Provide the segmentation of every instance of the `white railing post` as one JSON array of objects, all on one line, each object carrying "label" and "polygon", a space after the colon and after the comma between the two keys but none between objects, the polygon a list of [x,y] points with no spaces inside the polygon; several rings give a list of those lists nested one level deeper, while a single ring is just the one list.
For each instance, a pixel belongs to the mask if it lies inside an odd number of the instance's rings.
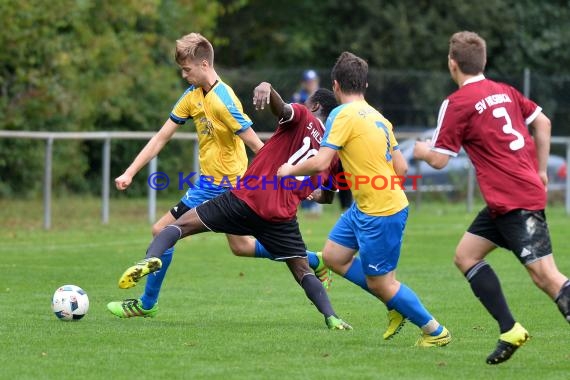
[{"label": "white railing post", "polygon": [[153,173],[157,172],[157,164],[158,158],[154,157],[149,163],[149,168],[146,187],[148,185],[148,216],[150,224],[154,224],[156,220],[156,204],[157,190],[149,183],[148,178],[150,178]]},{"label": "white railing post", "polygon": [[531,85],[531,75],[529,67],[524,69],[523,80],[523,92],[524,96],[528,98],[530,97]]},{"label": "white railing post", "polygon": [[196,173],[196,177],[199,177],[200,173],[199,153],[199,146],[198,141],[193,141],[193,172]]},{"label": "white railing post", "polygon": [[43,199],[44,211],[43,225],[46,230],[51,229],[51,201],[52,179],[52,168],[53,146],[54,138],[49,136],[46,140],[45,151],[44,181],[43,184]]},{"label": "white railing post", "polygon": [[110,158],[111,150],[111,138],[104,139],[102,154],[102,205],[101,216],[103,224],[109,224],[109,208],[110,186],[110,166],[111,156]]},{"label": "white railing post", "polygon": [[422,193],[422,184],[423,180],[421,170],[421,161],[419,160],[415,160],[416,175],[418,176],[416,183],[415,196],[415,209],[419,211],[421,207]]},{"label": "white railing post", "polygon": [[470,213],[473,209],[474,198],[475,182],[474,168],[470,161],[469,162],[468,171],[467,188],[466,207],[466,211]]}]

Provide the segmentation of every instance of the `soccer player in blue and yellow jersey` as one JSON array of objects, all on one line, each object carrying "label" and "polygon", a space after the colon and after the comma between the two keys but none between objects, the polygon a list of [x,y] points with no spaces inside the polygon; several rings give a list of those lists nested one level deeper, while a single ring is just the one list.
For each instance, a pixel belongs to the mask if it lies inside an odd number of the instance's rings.
[{"label": "soccer player in blue and yellow jersey", "polygon": [[[323,250],[324,261],[331,269],[364,288],[384,302],[392,313],[403,316],[419,327],[423,332],[416,344],[423,347],[447,345],[451,340],[450,332],[435,320],[422,304],[418,297],[410,288],[396,280],[395,272],[398,261],[408,213],[408,201],[401,187],[393,183],[392,179],[405,170],[406,164],[397,144],[390,122],[364,100],[364,95],[367,85],[368,63],[353,54],[345,52],[340,55],[332,71],[333,90],[340,105],[332,111],[327,120],[325,133],[319,151],[315,156],[295,165],[283,164],[278,172],[278,176],[310,175],[323,170],[338,152],[348,177],[354,179],[351,189],[355,202],[339,219],[331,232]],[[381,181],[374,183],[380,177],[388,181],[388,186],[383,186]],[[353,257],[358,250],[361,258]],[[400,317],[396,327],[404,320]]]},{"label": "soccer player in blue and yellow jersey", "polygon": [[[248,116],[243,112],[241,104],[230,87],[219,78],[213,66],[214,52],[212,45],[206,38],[197,33],[191,33],[176,41],[175,59],[182,72],[182,76],[190,85],[175,105],[164,125],[150,140],[123,174],[115,180],[117,189],[124,190],[129,187],[133,178],[151,159],[157,155],[178,129],[182,125],[189,119],[193,119],[198,137],[201,175],[211,177],[206,179],[200,178],[201,183],[207,182],[208,186],[196,186],[188,190],[179,203],[163,216],[152,228],[153,235],[157,235],[164,227],[172,223],[190,209],[228,190],[228,182],[235,186],[237,177],[243,175],[248,163],[244,142],[255,154],[264,145],[251,127],[252,123]],[[109,303],[107,307],[114,315],[124,318],[142,316],[154,316],[158,310],[157,300],[166,271],[172,259],[173,249],[169,248],[162,257],[162,269],[148,278],[144,293],[141,298]],[[233,252],[251,246],[250,237],[226,235]],[[210,178],[215,179],[212,185]]]}]

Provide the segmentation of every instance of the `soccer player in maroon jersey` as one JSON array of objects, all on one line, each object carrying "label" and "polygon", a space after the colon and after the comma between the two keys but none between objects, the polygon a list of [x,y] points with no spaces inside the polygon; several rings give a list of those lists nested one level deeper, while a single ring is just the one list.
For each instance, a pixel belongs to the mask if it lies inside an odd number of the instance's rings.
[{"label": "soccer player in maroon jersey", "polygon": [[[457,246],[454,262],[469,282],[475,295],[499,324],[500,336],[496,349],[487,358],[487,364],[498,364],[509,359],[517,349],[525,343],[529,336],[527,330],[514,319],[504,297],[499,280],[484,258],[498,246],[510,250],[525,267],[535,284],[553,299],[566,320],[570,323],[570,281],[557,269],[552,253],[550,237],[545,215],[547,175],[546,170],[549,153],[551,124],[539,106],[508,85],[486,79],[483,74],[486,61],[486,42],[474,32],[457,32],[450,38],[448,65],[451,76],[460,88],[444,101],[439,112],[437,128],[431,141],[415,143],[414,157],[425,161],[435,168],[444,168],[450,157],[455,157],[463,146],[474,165],[481,192],[487,205],[477,216]],[[528,130],[527,125],[532,129],[533,138]]]},{"label": "soccer player in maroon jersey", "polygon": [[330,329],[346,330],[352,327],[336,315],[324,288],[308,265],[306,250],[296,218],[297,206],[311,194],[316,201],[333,201],[332,181],[338,167],[338,157],[326,171],[312,176],[278,178],[275,174],[283,161],[293,163],[305,160],[317,152],[324,134],[323,122],[337,105],[334,95],[330,90],[320,89],[308,99],[306,105],[284,103],[279,94],[268,84],[264,84],[265,91],[257,91],[253,101],[259,108],[268,104],[281,115],[277,130],[255,157],[252,163],[235,188],[186,212],[175,223],[167,225],[154,239],[148,248],[145,260],[127,269],[120,280],[124,288],[136,285],[140,278],[159,269],[161,255],[168,248],[173,247],[178,240],[187,236],[209,231],[238,235],[250,235],[256,238],[272,255],[275,260],[286,262],[295,279],[304,290],[307,296],[325,318],[325,322]]}]

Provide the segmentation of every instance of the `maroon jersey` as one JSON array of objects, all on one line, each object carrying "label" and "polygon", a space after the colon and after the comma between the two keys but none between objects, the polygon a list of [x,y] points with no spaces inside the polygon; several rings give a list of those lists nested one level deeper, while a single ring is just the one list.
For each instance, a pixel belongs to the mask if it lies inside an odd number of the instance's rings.
[{"label": "maroon jersey", "polygon": [[438,125],[432,140],[433,150],[456,157],[462,145],[469,156],[475,168],[478,182],[483,196],[492,213],[496,215],[503,214],[515,209],[540,210],[544,209],[546,204],[546,195],[544,186],[538,174],[538,165],[535,145],[527,127],[541,112],[542,109],[511,86],[489,80],[482,75],[467,80],[462,87],[447,98],[441,106],[438,118]]},{"label": "maroon jersey", "polygon": [[257,154],[252,163],[232,191],[234,195],[245,202],[263,219],[272,222],[278,222],[289,221],[295,217],[299,203],[306,198],[316,189],[322,187],[330,189],[338,168],[338,158],[334,159],[330,166],[328,171],[310,177],[306,176],[277,178],[276,174],[279,167],[284,163],[297,164],[313,156],[318,152],[324,132],[324,127],[321,121],[315,117],[311,113],[305,106],[298,104],[292,104],[293,114],[289,120],[281,120],[275,133]]}]

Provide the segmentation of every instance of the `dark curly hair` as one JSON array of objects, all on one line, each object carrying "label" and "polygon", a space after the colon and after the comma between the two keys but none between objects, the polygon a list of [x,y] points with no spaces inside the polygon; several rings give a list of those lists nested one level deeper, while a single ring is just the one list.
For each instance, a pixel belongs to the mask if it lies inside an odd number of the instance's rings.
[{"label": "dark curly hair", "polygon": [[325,120],[329,115],[332,110],[338,106],[335,96],[333,92],[327,89],[321,88],[314,93],[310,98],[309,101],[314,104],[318,103],[321,107],[321,112]]}]

